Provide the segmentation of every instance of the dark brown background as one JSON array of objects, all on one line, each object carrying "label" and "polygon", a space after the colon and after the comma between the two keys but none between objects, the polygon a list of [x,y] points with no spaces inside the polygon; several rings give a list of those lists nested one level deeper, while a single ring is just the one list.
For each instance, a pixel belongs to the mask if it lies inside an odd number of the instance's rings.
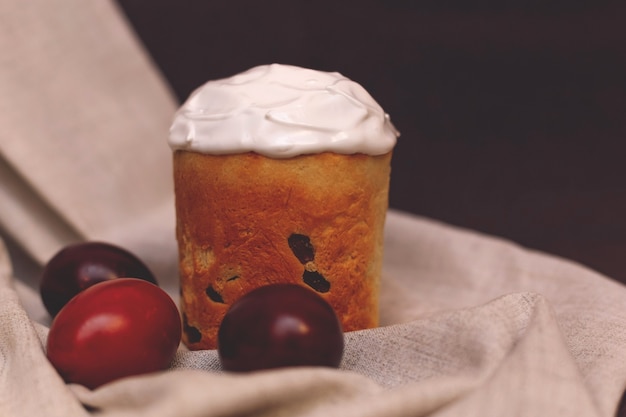
[{"label": "dark brown background", "polygon": [[529,247],[573,259],[626,283],[626,166],[624,161],[626,126],[626,1],[538,0],[458,0],[266,1],[118,0],[146,46],[181,101],[197,86],[210,79],[232,75],[255,65],[278,62],[340,72],[365,86],[386,110],[402,134],[394,156],[390,201],[391,207],[507,238]]}]

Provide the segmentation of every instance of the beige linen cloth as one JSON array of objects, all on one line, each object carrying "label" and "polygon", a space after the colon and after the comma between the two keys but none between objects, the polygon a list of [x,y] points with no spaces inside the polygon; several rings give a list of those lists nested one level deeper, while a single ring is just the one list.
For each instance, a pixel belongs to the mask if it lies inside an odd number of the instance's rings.
[{"label": "beige linen cloth", "polygon": [[[181,348],[169,371],[121,380],[92,391],[76,385],[66,385],[46,360],[44,350],[48,321],[35,289],[37,276],[15,276],[5,246],[0,241],[0,416],[149,416],[153,417],[230,416],[613,416],[626,384],[626,289],[621,285],[575,263],[520,248],[512,243],[390,210],[386,227],[386,250],[382,288],[382,327],[348,334],[342,369],[287,369],[243,375],[221,372],[215,351],[189,352]],[[138,253],[154,268],[162,285],[176,298],[176,257],[170,152],[166,145],[167,131],[176,103],[115,5],[105,0],[0,0],[0,228],[41,264],[66,243],[95,238],[121,244]]]}]

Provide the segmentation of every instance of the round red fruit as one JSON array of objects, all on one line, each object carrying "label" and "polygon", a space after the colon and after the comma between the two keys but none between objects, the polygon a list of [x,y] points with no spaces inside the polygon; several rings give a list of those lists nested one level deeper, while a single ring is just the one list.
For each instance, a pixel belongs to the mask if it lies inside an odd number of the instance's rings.
[{"label": "round red fruit", "polygon": [[119,378],[163,370],[169,366],[177,350],[181,337],[181,323],[177,307],[169,295],[156,285],[143,280],[131,278],[122,278],[95,284],[78,294],[63,307],[52,322],[47,341],[47,357],[66,382],[80,384],[92,389]]}]

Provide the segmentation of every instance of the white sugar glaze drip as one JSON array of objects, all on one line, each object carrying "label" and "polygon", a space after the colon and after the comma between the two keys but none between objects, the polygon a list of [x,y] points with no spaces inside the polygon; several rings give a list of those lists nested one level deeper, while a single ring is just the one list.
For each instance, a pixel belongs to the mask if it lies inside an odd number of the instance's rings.
[{"label": "white sugar glaze drip", "polygon": [[273,64],[256,67],[232,77],[208,82],[195,90],[177,112],[170,130],[169,144],[173,150],[181,149],[210,154],[232,154],[252,151],[273,158],[286,158],[294,156],[328,151],[345,154],[362,153],[372,155],[386,154],[395,146],[398,133],[391,123],[389,117],[364,88],[336,72],[324,72],[286,65]]}]

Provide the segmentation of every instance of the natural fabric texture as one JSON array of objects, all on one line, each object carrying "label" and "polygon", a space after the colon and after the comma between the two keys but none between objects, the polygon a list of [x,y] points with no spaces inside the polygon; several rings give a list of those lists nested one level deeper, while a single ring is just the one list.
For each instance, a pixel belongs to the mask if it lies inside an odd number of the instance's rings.
[{"label": "natural fabric texture", "polygon": [[[0,179],[0,227],[7,231],[39,261],[44,262],[62,245],[87,238],[118,241],[133,249],[159,269],[172,265],[171,258],[163,259],[162,254],[171,252],[162,247],[172,242],[161,238],[173,232],[172,223],[157,220],[172,217],[173,209],[169,199],[172,187],[171,153],[165,141],[176,104],[170,92],[113,3],[106,0],[91,1],[73,0],[0,0]],[[149,223],[153,235],[145,234]]]},{"label": "natural fabric texture", "polygon": [[[45,342],[49,321],[35,288],[37,277],[30,275],[15,276],[8,254],[0,240],[0,416],[245,416],[570,416],[613,416],[626,383],[626,289],[620,284],[575,263],[516,246],[509,242],[392,210],[387,217],[381,303],[381,328],[346,334],[346,347],[341,369],[297,368],[234,375],[221,370],[216,351],[189,352],[181,348],[169,371],[116,381],[93,391],[63,382],[45,358]],[[176,299],[176,257],[170,153],[164,142],[175,105],[170,93],[114,5],[108,1],[57,0],[0,0],[0,227],[41,265],[65,243],[87,239],[104,239],[128,247],[146,259],[172,297]]]}]

